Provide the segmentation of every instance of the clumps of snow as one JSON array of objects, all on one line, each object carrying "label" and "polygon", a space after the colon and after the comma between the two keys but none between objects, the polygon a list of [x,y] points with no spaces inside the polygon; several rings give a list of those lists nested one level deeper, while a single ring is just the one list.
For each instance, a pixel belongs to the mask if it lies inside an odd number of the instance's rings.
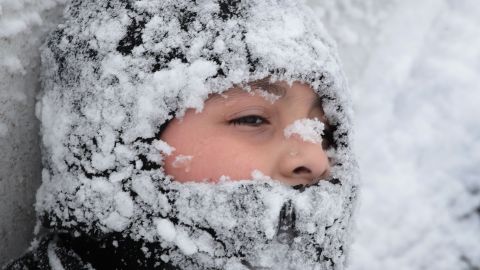
[{"label": "clumps of snow", "polygon": [[183,231],[179,231],[177,237],[176,235],[175,243],[182,253],[188,256],[190,256],[198,252],[198,248],[194,242],[190,239],[187,233]]},{"label": "clumps of snow", "polygon": [[91,165],[96,169],[102,171],[109,169],[114,167],[115,163],[115,156],[111,154],[107,154],[107,155],[100,153],[93,153],[91,159]]},{"label": "clumps of snow", "polygon": [[266,238],[269,239],[273,239],[276,235],[278,230],[277,226],[279,222],[279,214],[286,200],[288,195],[286,193],[276,192],[271,193],[267,193],[263,198],[265,204],[266,210],[265,216],[262,220]]},{"label": "clumps of snow", "polygon": [[169,242],[173,242],[175,240],[177,233],[174,225],[170,220],[166,219],[159,218],[159,219],[154,220],[154,224],[156,225],[156,229],[159,236],[164,240]]},{"label": "clumps of snow", "polygon": [[155,190],[156,190],[155,186],[151,179],[145,176],[146,177],[136,177],[136,178],[132,180],[132,190],[136,192],[138,195],[140,199],[149,204],[153,204],[155,202],[156,198]]},{"label": "clumps of snow", "polygon": [[156,140],[153,142],[153,146],[162,153],[163,153],[168,156],[169,155],[171,155],[175,149],[175,148],[169,145],[164,141],[160,140]]},{"label": "clumps of snow", "polygon": [[115,199],[116,210],[120,215],[124,217],[129,218],[134,215],[134,203],[132,199],[128,193],[124,192],[119,192],[115,195],[114,199]]},{"label": "clumps of snow", "polygon": [[[84,234],[121,232],[125,237],[162,244],[163,259],[182,269],[201,268],[224,268],[243,259],[255,267],[283,266],[287,269],[343,269],[348,242],[356,184],[356,164],[351,155],[349,132],[351,118],[346,87],[333,43],[305,4],[282,0],[225,2],[216,0],[198,1],[136,1],[130,4],[120,0],[110,0],[107,8],[103,1],[77,1],[66,9],[67,21],[51,34],[43,49],[42,92],[37,106],[41,127],[44,158],[43,183],[37,195],[36,208],[40,215],[51,217],[49,226],[62,230],[74,228]],[[216,184],[201,182],[178,183],[163,172],[164,157],[174,153],[174,149],[161,140],[161,132],[173,115],[180,118],[186,109],[193,108],[200,111],[209,95],[220,94],[234,85],[243,85],[269,77],[273,81],[309,83],[316,93],[325,98],[326,118],[337,127],[338,152],[333,161],[332,173],[342,184],[322,183],[300,190],[284,185],[257,171],[252,172],[252,179],[229,181],[225,176]],[[312,119],[295,124],[285,136],[301,135],[303,139],[317,142],[321,136],[320,125]],[[172,165],[188,171],[194,156],[178,155]],[[281,232],[290,242],[278,242],[279,224],[288,229]],[[276,97],[264,96],[273,102]],[[282,213],[287,204],[288,214]]]},{"label": "clumps of snow", "polygon": [[108,194],[112,194],[114,191],[114,185],[108,181],[105,180],[101,178],[94,178],[90,183],[90,184],[92,191],[100,193],[107,195]]},{"label": "clumps of snow", "polygon": [[218,182],[222,183],[223,182],[233,181],[232,180],[230,176],[223,175],[219,177]]},{"label": "clumps of snow", "polygon": [[323,132],[325,127],[324,123],[316,118],[312,119],[300,119],[295,121],[284,129],[284,135],[287,139],[291,137],[295,134],[299,135],[301,139],[307,142],[318,144],[322,144],[322,140]]},{"label": "clumps of snow", "polygon": [[102,220],[102,222],[107,228],[117,232],[121,232],[122,231],[129,225],[130,221],[128,218],[124,217],[117,212],[111,212],[106,218]]},{"label": "clumps of snow", "polygon": [[[185,209],[176,217],[183,220],[183,224],[174,225],[170,222],[157,221],[157,232],[167,238],[174,239],[168,246],[179,247],[174,231],[183,230],[188,232],[187,242],[191,256],[196,260],[200,259],[201,255],[193,255],[195,248],[209,250],[215,259],[203,264],[204,266],[217,267],[237,258],[233,256],[231,260],[225,258],[235,254],[237,250],[242,252],[255,267],[271,267],[275,265],[283,265],[297,269],[310,269],[316,262],[321,261],[314,249],[301,249],[302,246],[320,247],[326,237],[322,238],[307,237],[304,233],[304,226],[297,224],[309,220],[316,225],[307,228],[313,236],[318,232],[329,237],[345,237],[333,228],[326,232],[324,227],[335,225],[345,210],[345,206],[340,199],[332,203],[326,203],[330,198],[327,191],[332,185],[314,187],[304,195],[301,191],[295,190],[276,181],[265,178],[261,180],[250,180],[220,183],[213,185],[202,183],[173,184],[174,192],[175,209]],[[279,222],[283,217],[279,216],[280,211],[288,200],[294,201],[295,207],[303,207],[302,211],[297,210],[296,235],[301,237],[291,243],[277,243],[276,236]],[[216,233],[215,238],[207,237],[205,229],[196,228],[194,224],[203,224],[209,228],[215,228]],[[172,251],[169,259],[182,266],[186,266],[185,262],[178,259],[179,253]],[[303,202],[308,201],[314,203],[308,207],[302,204],[301,200],[297,203],[297,197],[303,197]],[[186,253],[185,247],[181,247],[179,252]],[[257,171],[256,176],[263,177],[261,173]],[[320,198],[312,200],[317,194]],[[338,243],[342,242],[341,238],[337,238]],[[213,196],[206,196],[210,191]],[[304,254],[298,252],[303,250]]]},{"label": "clumps of snow", "polygon": [[127,166],[121,170],[117,172],[112,172],[109,177],[109,181],[113,183],[117,183],[129,178],[132,174],[133,168],[133,166]]},{"label": "clumps of snow", "polygon": [[269,181],[273,179],[271,177],[266,175],[262,172],[259,170],[256,169],[251,172],[251,176],[253,180],[262,181]]}]

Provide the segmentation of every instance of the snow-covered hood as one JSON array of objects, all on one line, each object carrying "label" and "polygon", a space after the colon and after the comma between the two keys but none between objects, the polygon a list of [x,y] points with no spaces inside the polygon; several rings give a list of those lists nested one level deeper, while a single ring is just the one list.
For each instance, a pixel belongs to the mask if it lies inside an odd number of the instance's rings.
[{"label": "snow-covered hood", "polygon": [[[221,0],[173,1],[138,0],[73,0],[66,12],[67,21],[51,34],[43,48],[43,90],[37,106],[37,114],[41,122],[43,161],[43,183],[37,194],[36,210],[40,218],[53,230],[68,230],[76,234],[102,236],[115,232],[136,240],[160,244],[161,254],[147,249],[154,257],[184,269],[343,269],[350,238],[351,217],[356,195],[357,171],[351,148],[351,114],[349,95],[334,44],[311,10],[302,1],[280,0],[225,1]],[[323,107],[328,121],[335,127],[334,138],[336,147],[332,154],[332,181],[324,181],[304,189],[296,189],[259,175],[243,181],[213,184],[201,183],[179,184],[163,173],[163,157],[170,150],[158,136],[173,115],[181,116],[187,107],[200,110],[209,94],[222,92],[234,85],[243,85],[269,76],[274,80],[301,81],[309,84],[324,101]]]}]

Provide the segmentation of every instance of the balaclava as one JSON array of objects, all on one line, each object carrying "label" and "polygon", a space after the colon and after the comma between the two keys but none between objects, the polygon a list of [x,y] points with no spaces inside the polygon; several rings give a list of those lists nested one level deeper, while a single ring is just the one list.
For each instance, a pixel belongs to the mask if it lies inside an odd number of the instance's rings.
[{"label": "balaclava", "polygon": [[[146,258],[182,269],[344,269],[349,244],[352,212],[356,196],[357,168],[351,149],[351,114],[348,91],[334,45],[321,23],[302,0],[74,0],[66,9],[66,20],[49,37],[43,49],[42,91],[36,110],[41,123],[43,160],[42,185],[37,193],[36,212],[47,227],[54,231],[67,231],[76,236],[90,236],[98,240],[114,234],[145,244],[139,247]],[[159,136],[172,117],[181,117],[187,108],[202,110],[205,99],[211,94],[264,78],[290,82],[297,81],[308,83],[322,99],[325,115],[334,129],[334,147],[329,153],[332,167],[331,178],[303,188],[292,188],[257,172],[244,181],[225,181],[215,184],[196,182],[180,184],[163,172],[164,156],[173,151]]]}]

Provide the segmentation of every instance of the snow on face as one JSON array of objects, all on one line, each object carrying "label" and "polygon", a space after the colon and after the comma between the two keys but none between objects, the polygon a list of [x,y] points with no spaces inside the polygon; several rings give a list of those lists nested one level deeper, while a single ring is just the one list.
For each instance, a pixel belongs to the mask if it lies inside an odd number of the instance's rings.
[{"label": "snow on face", "polygon": [[170,166],[176,169],[180,169],[184,171],[186,173],[190,172],[191,168],[190,169],[192,161],[193,157],[194,156],[177,155],[176,157],[175,155],[175,160],[168,165],[166,166],[170,167]]},{"label": "snow on face", "polygon": [[307,142],[318,144],[322,144],[322,137],[325,124],[320,121],[316,118],[312,119],[303,119],[297,120],[290,125],[284,130],[284,134],[287,139],[295,134],[299,135],[301,139]]},{"label": "snow on face", "polygon": [[[52,33],[43,49],[43,91],[38,104],[38,116],[42,123],[42,145],[44,157],[43,183],[37,195],[36,211],[55,229],[75,229],[83,234],[120,232],[126,237],[157,244],[162,248],[148,251],[150,258],[167,260],[182,269],[213,268],[225,269],[229,265],[247,264],[257,267],[295,269],[343,269],[356,187],[356,163],[351,154],[349,98],[333,43],[304,3],[284,0],[252,1],[153,1],[88,0],[73,1],[67,10],[68,20]],[[327,158],[325,148],[295,136],[285,137],[284,129],[299,119],[312,120],[316,118],[334,126],[332,154]],[[255,83],[265,78],[284,89],[283,93],[266,91]],[[292,188],[297,184],[308,184],[307,188]],[[302,135],[303,131],[295,129],[293,133]],[[320,135],[318,124],[313,133]],[[201,180],[217,181],[215,185]],[[320,178],[330,180],[313,183]]]},{"label": "snow on face", "polygon": [[[225,175],[234,180],[248,179],[252,171],[258,169],[270,177],[291,185],[310,184],[315,180],[327,178],[330,170],[329,160],[321,144],[323,125],[318,119],[325,119],[318,97],[308,85],[295,82],[290,86],[284,82],[278,82],[275,87],[283,90],[283,96],[273,103],[265,99],[263,94],[250,93],[238,88],[231,89],[206,101],[203,112],[188,110],[182,118],[171,121],[160,138],[176,149],[175,153],[166,157],[164,170],[179,182],[204,180],[216,182]],[[297,139],[292,133],[300,133],[306,130],[305,141]],[[304,124],[295,126],[296,130],[291,130],[291,125],[285,129],[287,124],[299,122]],[[290,132],[288,136],[283,136],[284,129]],[[306,143],[312,141],[317,144]]]}]

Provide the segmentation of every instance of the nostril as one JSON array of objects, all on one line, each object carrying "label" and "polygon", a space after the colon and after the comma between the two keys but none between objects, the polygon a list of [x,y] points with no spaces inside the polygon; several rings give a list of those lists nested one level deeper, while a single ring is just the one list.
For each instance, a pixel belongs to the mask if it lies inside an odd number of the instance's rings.
[{"label": "nostril", "polygon": [[295,168],[293,171],[294,174],[310,174],[312,173],[311,170],[303,166],[302,166]]}]

